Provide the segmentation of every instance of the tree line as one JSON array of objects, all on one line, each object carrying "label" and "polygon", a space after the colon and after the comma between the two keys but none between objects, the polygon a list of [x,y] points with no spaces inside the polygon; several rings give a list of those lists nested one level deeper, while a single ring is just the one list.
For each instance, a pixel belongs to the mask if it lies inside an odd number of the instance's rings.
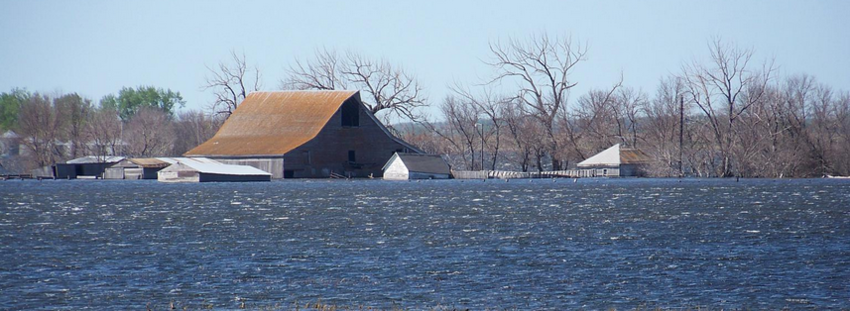
[{"label": "tree line", "polygon": [[176,108],[183,107],[185,103],[179,92],[148,86],[141,86],[134,88],[124,87],[115,94],[106,95],[96,104],[76,93],[54,95],[28,91],[18,88],[0,94],[0,129],[4,133],[2,166],[7,170],[23,172],[83,156],[95,156],[102,159],[112,155],[136,157],[177,156],[211,137],[221,124],[221,119],[204,112],[194,110],[178,112]]},{"label": "tree line", "polygon": [[572,72],[584,59],[588,49],[567,37],[553,38],[544,35],[523,40],[491,43],[489,64],[493,71],[491,79],[472,87],[455,84],[451,93],[439,106],[444,122],[405,127],[403,137],[433,153],[448,155],[456,168],[467,169],[557,170],[569,168],[592,155],[617,143],[627,147],[640,149],[651,157],[644,173],[651,176],[740,177],[820,177],[826,175],[850,175],[850,93],[834,89],[803,73],[779,78],[773,61],[756,63],[753,49],[744,49],[718,39],[709,42],[709,61],[684,64],[680,72],[661,78],[653,96],[624,85],[622,78],[612,82],[610,87],[590,90],[569,102],[569,91],[578,83]]},{"label": "tree line", "polygon": [[[429,102],[415,76],[396,64],[349,51],[317,50],[313,58],[295,61],[279,83],[278,89],[317,90],[360,90],[365,107],[384,121],[395,134],[431,153],[444,155],[456,169],[496,169],[531,171],[568,169],[594,154],[617,143],[644,151],[651,158],[644,172],[650,176],[741,177],[817,177],[825,175],[850,175],[850,98],[850,93],[818,82],[814,76],[803,74],[779,77],[773,61],[758,62],[753,51],[719,39],[710,40],[706,60],[684,63],[679,71],[660,78],[653,94],[623,84],[623,78],[582,94],[571,93],[581,79],[573,73],[587,59],[588,46],[569,37],[554,37],[543,34],[525,38],[491,42],[485,62],[492,69],[488,79],[450,85],[450,94],[437,102]],[[262,89],[260,70],[247,64],[245,55],[232,52],[229,59],[209,68],[203,88],[215,94],[215,100],[203,111],[176,112],[185,103],[179,93],[152,87],[126,88],[102,98],[97,105],[75,93],[50,96],[19,89],[0,94],[0,125],[4,131],[12,129],[22,138],[31,157],[27,167],[46,165],[83,154],[94,155],[158,156],[179,155],[209,138],[250,92]],[[436,115],[425,113],[427,107],[435,107]]]},{"label": "tree line", "polygon": [[451,93],[433,106],[439,109],[436,117],[421,113],[421,108],[429,106],[413,76],[383,60],[369,60],[356,53],[338,53],[320,49],[313,60],[296,62],[280,85],[285,89],[357,89],[364,92],[364,102],[372,112],[386,117],[392,115],[407,121],[390,126],[397,135],[431,153],[445,155],[456,169],[502,169],[527,171],[571,169],[579,162],[617,143],[644,151],[651,158],[644,171],[649,176],[740,177],[819,177],[825,175],[850,175],[850,95],[847,91],[834,89],[805,74],[779,77],[773,61],[756,62],[753,51],[716,38],[710,41],[706,60],[684,63],[680,71],[661,78],[653,95],[623,84],[623,77],[607,86],[576,95],[571,92],[581,79],[572,73],[587,59],[587,46],[568,37],[554,37],[542,34],[526,38],[492,42],[485,62],[492,70],[489,79],[466,84],[456,83],[450,86]]}]

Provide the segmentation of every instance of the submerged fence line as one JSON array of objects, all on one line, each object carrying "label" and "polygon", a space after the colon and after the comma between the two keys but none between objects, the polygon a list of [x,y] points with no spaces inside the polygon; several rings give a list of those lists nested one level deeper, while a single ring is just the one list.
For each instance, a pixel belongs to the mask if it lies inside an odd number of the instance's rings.
[{"label": "submerged fence line", "polygon": [[510,179],[533,178],[570,178],[579,176],[578,170],[566,170],[552,171],[530,172],[507,171],[495,170],[487,170],[469,171],[451,170],[452,174],[455,179]]}]

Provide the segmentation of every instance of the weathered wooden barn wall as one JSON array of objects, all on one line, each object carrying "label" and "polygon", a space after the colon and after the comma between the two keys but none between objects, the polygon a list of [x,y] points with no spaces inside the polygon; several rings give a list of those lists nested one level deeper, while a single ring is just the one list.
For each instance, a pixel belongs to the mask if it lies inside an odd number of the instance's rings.
[{"label": "weathered wooden barn wall", "polygon": [[[333,115],[325,126],[315,138],[291,151],[284,156],[284,170],[292,173],[291,177],[300,178],[304,177],[309,178],[328,177],[331,172],[353,177],[382,176],[382,167],[395,152],[414,152],[394,139],[378,122],[353,96],[345,102]],[[342,110],[347,105],[357,105],[358,109],[359,126],[342,126]],[[354,152],[354,161],[349,161],[350,150]]]}]

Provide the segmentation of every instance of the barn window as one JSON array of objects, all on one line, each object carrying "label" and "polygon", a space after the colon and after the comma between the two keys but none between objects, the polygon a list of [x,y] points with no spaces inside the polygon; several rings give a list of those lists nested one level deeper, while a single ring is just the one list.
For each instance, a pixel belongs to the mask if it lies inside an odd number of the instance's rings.
[{"label": "barn window", "polygon": [[359,107],[358,103],[354,100],[350,100],[345,102],[344,102],[341,108],[341,125],[344,127],[359,127]]},{"label": "barn window", "polygon": [[354,150],[349,150],[348,153],[348,161],[351,162],[356,162],[356,154]]},{"label": "barn window", "polygon": [[308,165],[312,165],[311,156],[311,155],[310,151],[304,151],[302,152],[303,158],[303,162]]}]

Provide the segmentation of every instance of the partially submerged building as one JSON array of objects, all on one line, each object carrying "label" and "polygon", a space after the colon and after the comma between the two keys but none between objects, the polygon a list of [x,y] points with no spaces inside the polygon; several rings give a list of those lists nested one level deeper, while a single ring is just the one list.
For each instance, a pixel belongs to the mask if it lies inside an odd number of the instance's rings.
[{"label": "partially submerged building", "polygon": [[643,175],[643,167],[648,163],[649,158],[646,154],[639,150],[630,148],[622,148],[620,144],[615,145],[577,164],[577,172],[580,177],[630,177]]},{"label": "partially submerged building", "polygon": [[[158,179],[158,171],[180,161],[190,159],[179,157],[156,157],[154,158],[131,158],[125,159],[107,168],[104,173],[104,179]],[[197,162],[217,164],[219,162],[204,158],[194,158],[193,160]]]},{"label": "partially submerged building", "polygon": [[422,153],[420,150],[392,135],[361,102],[360,95],[358,91],[281,91],[277,92],[256,92],[249,94],[212,138],[186,153],[186,157],[206,157],[228,164],[250,165],[272,174],[272,178],[309,178],[328,177],[334,174],[353,177],[382,176],[382,167],[394,153]]},{"label": "partially submerged building", "polygon": [[104,179],[156,179],[158,171],[172,164],[159,158],[129,158],[117,163],[110,167],[106,168],[104,175]]},{"label": "partially submerged building", "polygon": [[[94,178],[102,178],[104,173],[107,168],[125,159],[124,157],[116,156],[86,156],[67,161],[64,163],[57,163],[54,167],[54,177],[58,179]],[[44,178],[49,176],[40,176]]]},{"label": "partially submerged building", "polygon": [[256,168],[244,165],[234,165],[219,163],[205,159],[182,158],[180,160],[157,172],[159,182],[234,182],[257,181],[271,181],[271,174]]},{"label": "partially submerged building", "polygon": [[447,179],[451,177],[451,169],[445,160],[438,155],[415,154],[395,153],[386,164],[383,168],[383,179],[390,180],[429,179]]}]

